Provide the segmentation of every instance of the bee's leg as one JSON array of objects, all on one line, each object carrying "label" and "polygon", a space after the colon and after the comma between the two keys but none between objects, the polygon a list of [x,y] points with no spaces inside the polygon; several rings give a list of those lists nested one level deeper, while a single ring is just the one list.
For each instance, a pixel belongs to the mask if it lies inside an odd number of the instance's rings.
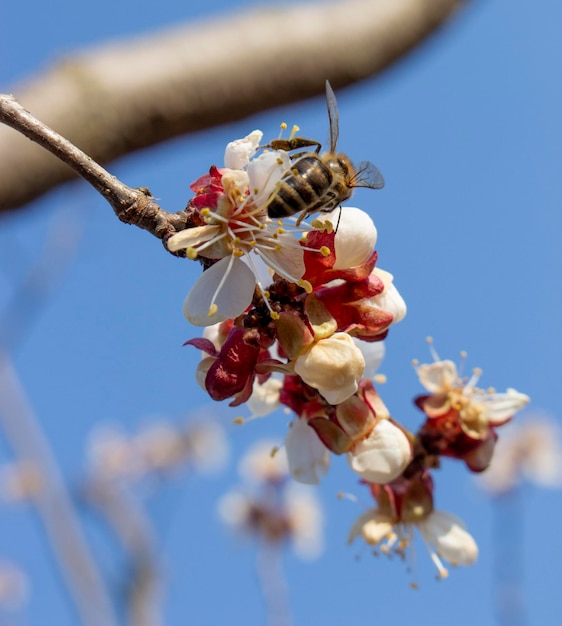
[{"label": "bee's leg", "polygon": [[298,227],[302,221],[304,219],[309,215],[309,211],[305,209],[306,210],[301,211],[301,212],[298,217],[295,224]]},{"label": "bee's leg", "polygon": [[321,144],[317,141],[299,137],[294,137],[290,139],[279,139],[273,140],[268,144],[259,147],[258,149],[269,148],[276,150],[282,150],[288,152],[296,149],[315,146],[315,153],[318,154],[321,149]]}]

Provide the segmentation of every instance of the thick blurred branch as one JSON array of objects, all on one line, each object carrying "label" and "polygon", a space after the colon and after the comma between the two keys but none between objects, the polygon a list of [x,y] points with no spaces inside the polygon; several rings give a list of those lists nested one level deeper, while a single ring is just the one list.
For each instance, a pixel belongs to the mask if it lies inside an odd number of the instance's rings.
[{"label": "thick blurred branch", "polygon": [[[241,118],[265,109],[323,93],[325,80],[329,79],[334,89],[378,73],[426,38],[463,4],[463,0],[349,0],[345,2],[312,3],[233,14],[219,20],[191,24],[126,42],[109,45],[76,55],[29,82],[12,88],[12,92],[35,116],[62,134],[98,162],[105,163],[128,153],[179,135]],[[73,177],[69,168],[10,129],[0,127],[0,212],[20,207]]]}]

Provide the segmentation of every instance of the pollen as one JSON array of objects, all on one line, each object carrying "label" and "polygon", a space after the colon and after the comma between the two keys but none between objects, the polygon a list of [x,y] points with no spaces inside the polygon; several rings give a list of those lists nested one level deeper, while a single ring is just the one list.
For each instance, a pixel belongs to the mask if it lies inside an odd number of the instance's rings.
[{"label": "pollen", "polygon": [[218,311],[218,307],[214,302],[209,308],[208,315],[209,317],[213,317],[217,312]]},{"label": "pollen", "polygon": [[242,425],[246,422],[245,421],[243,417],[237,417],[232,420],[233,425],[234,424],[238,425]]},{"label": "pollen", "polygon": [[320,254],[324,257],[325,257],[329,256],[331,252],[329,248],[326,246],[322,246],[319,250]]},{"label": "pollen", "polygon": [[273,311],[271,311],[270,314],[271,319],[276,321],[277,320],[280,318],[279,314],[277,312]]},{"label": "pollen", "polygon": [[305,293],[312,293],[313,289],[312,284],[308,281],[303,279],[299,279],[298,284],[301,287],[307,292]]},{"label": "pollen", "polygon": [[208,208],[206,207],[200,210],[200,215],[204,217],[208,217],[211,216],[212,211]]},{"label": "pollen", "polygon": [[197,258],[198,254],[196,249],[192,247],[188,247],[186,251],[186,257],[190,259],[190,260],[194,260]]},{"label": "pollen", "polygon": [[290,136],[290,140],[291,139],[300,131],[300,127],[296,125],[293,125]]},{"label": "pollen", "polygon": [[373,379],[377,384],[385,384],[387,381],[387,376],[383,374],[376,374]]}]

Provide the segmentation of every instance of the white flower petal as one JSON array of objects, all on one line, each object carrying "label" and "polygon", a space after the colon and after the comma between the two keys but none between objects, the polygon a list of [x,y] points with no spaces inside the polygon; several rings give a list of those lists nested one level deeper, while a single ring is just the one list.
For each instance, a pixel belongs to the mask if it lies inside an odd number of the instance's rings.
[{"label": "white flower petal", "polygon": [[251,412],[253,417],[262,417],[278,409],[281,405],[280,400],[280,391],[283,385],[283,381],[279,378],[271,375],[265,382],[260,384],[257,379],[254,381],[252,394],[246,404]]},{"label": "white flower petal", "polygon": [[375,268],[372,273],[379,277],[384,284],[384,291],[380,294],[371,298],[370,301],[376,306],[394,316],[393,324],[400,322],[405,317],[407,310],[405,302],[395,286],[393,282],[393,275],[386,271],[379,268]]},{"label": "white flower petal", "polygon": [[416,369],[420,382],[426,389],[432,393],[438,393],[448,391],[458,380],[456,365],[451,360],[445,360],[432,363],[419,365]]},{"label": "white flower petal", "polygon": [[284,449],[279,447],[274,441],[262,440],[252,446],[240,461],[239,466],[239,473],[244,480],[250,483],[258,484],[269,481],[278,481],[289,475],[288,472],[287,458]]},{"label": "white flower petal", "polygon": [[369,379],[373,378],[381,363],[384,357],[385,351],[385,345],[383,341],[371,342],[363,341],[353,337],[355,345],[360,349],[365,361],[365,369],[363,374],[363,378]]},{"label": "white flower petal", "polygon": [[173,252],[195,246],[208,241],[220,232],[221,227],[217,225],[205,225],[201,226],[185,229],[172,236],[167,242],[168,249]]},{"label": "white flower petal", "polygon": [[486,404],[486,415],[491,426],[498,426],[504,423],[512,417],[514,413],[524,407],[530,400],[528,396],[518,392],[514,389],[509,389],[504,393],[494,393],[490,398]]},{"label": "white flower petal", "polygon": [[263,247],[255,249],[268,266],[272,268],[279,274],[292,282],[298,281],[305,272],[304,253],[303,249],[296,238],[289,234],[281,234],[277,239],[275,244],[276,248],[270,250]]},{"label": "white flower petal", "polygon": [[278,150],[264,152],[250,162],[247,169],[249,180],[249,189],[254,198],[256,206],[260,206],[266,202],[271,194],[275,189],[277,183],[291,166],[291,160],[290,155],[285,151]]},{"label": "white flower petal", "polygon": [[247,496],[237,491],[232,491],[225,494],[219,501],[217,507],[220,518],[225,524],[232,527],[237,530],[243,530],[249,515],[251,507],[251,502]]},{"label": "white flower petal", "polygon": [[335,251],[336,259],[333,269],[345,269],[359,265],[367,260],[371,256],[377,241],[377,230],[371,218],[367,213],[356,207],[338,207],[332,211],[320,213],[316,218],[322,222],[330,221],[337,230],[335,237]]},{"label": "white flower petal", "polygon": [[[205,271],[196,282],[190,291],[183,305],[183,311],[186,318],[196,326],[207,326],[236,317],[243,312],[251,302],[255,287],[255,277],[250,268],[239,259],[232,257],[225,257]],[[212,303],[217,305],[217,312],[209,316],[210,308]],[[218,291],[219,286],[228,270],[228,276]]]},{"label": "white flower petal", "polygon": [[324,549],[323,538],[323,518],[321,506],[311,489],[289,483],[285,492],[285,507],[292,532],[291,537],[294,549],[300,558],[311,560],[318,558]]},{"label": "white flower petal", "polygon": [[418,523],[418,527],[424,539],[433,546],[441,557],[453,565],[470,565],[476,562],[478,555],[478,547],[472,536],[466,531],[461,520],[450,514],[442,511],[435,510],[425,519]]},{"label": "white flower petal", "polygon": [[298,482],[306,484],[319,484],[322,478],[327,474],[330,464],[330,454],[318,437],[314,429],[309,426],[305,419],[298,418],[292,422],[285,438],[285,447],[290,475]]},{"label": "white flower petal", "polygon": [[235,140],[229,143],[226,148],[224,158],[225,167],[236,170],[243,169],[248,163],[250,159],[255,153],[257,148],[260,144],[263,135],[262,131],[255,130],[242,139]]},{"label": "white flower petal", "polygon": [[408,439],[401,429],[395,426],[388,420],[381,420],[371,432],[367,438],[357,443],[347,455],[349,465],[359,476],[369,482],[381,484],[387,483],[399,476],[410,462],[412,455],[411,446]]}]

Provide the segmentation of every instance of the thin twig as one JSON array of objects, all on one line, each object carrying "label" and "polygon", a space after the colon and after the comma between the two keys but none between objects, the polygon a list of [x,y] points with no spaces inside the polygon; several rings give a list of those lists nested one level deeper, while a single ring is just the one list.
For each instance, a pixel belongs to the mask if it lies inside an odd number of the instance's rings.
[{"label": "thin twig", "polygon": [[59,469],[10,360],[6,354],[0,353],[0,426],[19,461],[26,462],[36,469],[41,479],[41,486],[35,497],[36,510],[41,519],[72,598],[84,626],[116,626],[118,622],[110,599],[96,565],[90,553]]},{"label": "thin twig", "polygon": [[0,120],[43,147],[69,166],[96,189],[110,204],[121,221],[147,230],[160,239],[185,227],[185,213],[172,214],[161,209],[146,188],[131,188],[120,181],[73,144],[33,116],[11,95],[0,95]]},{"label": "thin twig", "polygon": [[127,490],[109,481],[92,476],[86,483],[83,492],[86,499],[100,511],[127,553],[130,568],[126,582],[125,599],[130,626],[157,626],[162,623],[159,609],[160,591],[160,566],[151,525],[147,515],[137,504]]},{"label": "thin twig", "polygon": [[[104,45],[90,51],[75,52],[40,76],[9,89],[28,110],[82,149],[101,164],[174,137],[243,118],[266,109],[322,94],[326,78],[337,89],[377,74],[408,53],[443,25],[467,0],[347,0],[317,1],[264,7],[264,3],[250,11],[234,13],[203,22],[194,22],[135,39]],[[72,171],[10,130],[0,127],[0,212],[21,206],[72,177]]]}]

